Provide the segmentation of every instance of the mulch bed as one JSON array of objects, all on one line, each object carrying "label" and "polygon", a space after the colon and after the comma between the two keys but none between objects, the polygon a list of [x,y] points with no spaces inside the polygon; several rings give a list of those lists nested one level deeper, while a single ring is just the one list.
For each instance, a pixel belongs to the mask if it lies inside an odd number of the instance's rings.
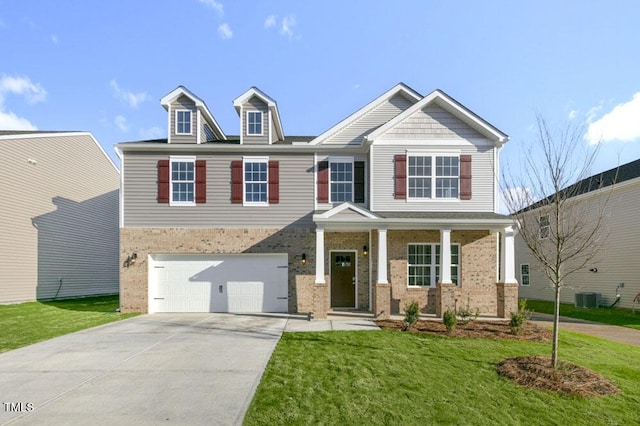
[{"label": "mulch bed", "polygon": [[[619,389],[597,373],[569,362],[559,361],[556,369],[552,369],[550,357],[540,356],[524,356],[505,359],[498,363],[497,368],[498,374],[511,379],[523,386],[534,389],[551,391],[568,395],[587,397],[602,396],[620,393]],[[523,331],[517,335],[513,334],[507,322],[494,322],[472,321],[465,324],[458,324],[454,331],[448,332],[442,322],[419,320],[408,332],[471,338],[505,339],[542,342],[551,342],[552,334],[550,329],[541,327],[529,322],[525,323]],[[375,323],[382,328],[403,330],[404,325],[402,320],[379,320]]]}]

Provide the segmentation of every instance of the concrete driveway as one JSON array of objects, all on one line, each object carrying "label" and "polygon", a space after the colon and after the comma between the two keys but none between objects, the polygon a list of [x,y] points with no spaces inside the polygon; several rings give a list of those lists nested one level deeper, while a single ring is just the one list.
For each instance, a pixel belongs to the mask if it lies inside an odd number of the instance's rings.
[{"label": "concrete driveway", "polygon": [[146,425],[169,424],[192,425],[224,425],[241,423],[266,365],[285,327],[288,316],[264,315],[200,314],[154,314],[145,315],[68,335],[0,354],[0,424],[25,425],[102,425],[125,424]]}]

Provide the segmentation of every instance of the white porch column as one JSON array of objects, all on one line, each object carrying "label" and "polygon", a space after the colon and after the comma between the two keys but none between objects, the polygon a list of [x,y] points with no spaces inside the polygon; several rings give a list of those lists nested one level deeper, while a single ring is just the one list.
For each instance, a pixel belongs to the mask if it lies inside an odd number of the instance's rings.
[{"label": "white porch column", "polygon": [[451,229],[441,229],[440,254],[440,283],[445,284],[452,284],[451,271]]},{"label": "white porch column", "polygon": [[324,259],[324,229],[319,226],[316,230],[316,250],[315,254],[316,262],[315,269],[316,273],[315,284],[325,284]]},{"label": "white porch column", "polygon": [[502,234],[502,259],[501,272],[502,270],[501,278],[501,282],[506,283],[518,283],[515,277],[515,258],[514,241],[515,233],[513,227],[506,227]]},{"label": "white porch column", "polygon": [[378,265],[377,272],[378,270],[377,284],[388,284],[387,259],[387,229],[378,229]]}]

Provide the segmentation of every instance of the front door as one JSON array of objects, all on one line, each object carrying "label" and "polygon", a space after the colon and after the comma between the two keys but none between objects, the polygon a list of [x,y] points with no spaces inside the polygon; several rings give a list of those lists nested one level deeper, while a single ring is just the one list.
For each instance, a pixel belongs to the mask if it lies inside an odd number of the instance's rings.
[{"label": "front door", "polygon": [[355,289],[356,291],[355,279],[356,261],[354,252],[331,252],[331,307],[344,307],[355,308]]}]

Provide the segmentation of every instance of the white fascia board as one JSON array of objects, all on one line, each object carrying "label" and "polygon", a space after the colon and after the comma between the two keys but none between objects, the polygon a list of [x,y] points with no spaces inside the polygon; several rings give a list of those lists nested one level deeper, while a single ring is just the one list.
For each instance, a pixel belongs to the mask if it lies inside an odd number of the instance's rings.
[{"label": "white fascia board", "polygon": [[455,219],[423,219],[407,218],[397,219],[379,218],[375,219],[365,218],[326,218],[317,214],[313,216],[313,220],[316,225],[321,225],[326,230],[367,230],[376,229],[399,230],[439,230],[443,229],[456,230],[482,230],[501,231],[509,227],[515,226],[513,220],[509,219],[469,219],[465,220]]},{"label": "white fascia board", "polygon": [[233,104],[236,109],[240,108],[247,100],[254,96],[258,97],[270,107],[276,106],[276,102],[270,97],[256,87],[252,87],[235,99],[233,100]]},{"label": "white fascia board", "polygon": [[415,99],[417,103],[422,97],[419,93],[402,83],[399,83],[381,95],[335,125],[308,143],[314,145],[320,144],[331,136],[363,116],[397,94],[401,93],[410,98]]},{"label": "white fascia board", "polygon": [[[378,219],[380,217],[369,211],[350,202],[345,202],[321,214],[313,214],[314,221],[317,219],[321,220],[324,219],[329,219],[339,213],[343,211],[348,209],[353,211],[363,216],[363,218],[372,219]],[[360,221],[363,219],[357,218],[356,221]]]}]

